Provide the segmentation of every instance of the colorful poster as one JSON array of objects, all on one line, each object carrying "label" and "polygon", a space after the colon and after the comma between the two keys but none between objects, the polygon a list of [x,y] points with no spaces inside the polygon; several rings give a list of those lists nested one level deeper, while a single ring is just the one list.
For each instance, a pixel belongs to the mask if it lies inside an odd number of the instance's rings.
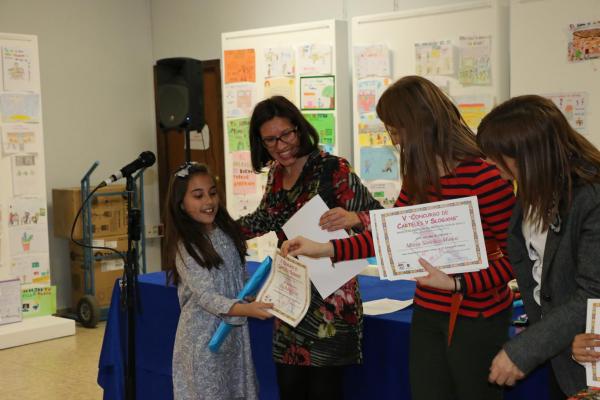
[{"label": "colorful poster", "polygon": [[362,79],[368,77],[391,77],[392,75],[391,59],[390,52],[386,45],[380,44],[382,45],[360,46],[354,47],[354,56],[355,62],[354,66],[356,70],[357,79]]},{"label": "colorful poster", "polygon": [[283,77],[279,78],[273,78],[265,79],[264,84],[264,98],[269,98],[276,95],[285,97],[289,100],[294,103],[296,102],[295,79],[296,78]]},{"label": "colorful poster", "polygon": [[264,50],[265,72],[265,77],[291,76],[295,76],[295,53],[293,48],[283,47],[278,48],[267,48]]},{"label": "colorful poster", "polygon": [[370,79],[358,81],[357,96],[357,107],[359,114],[371,113],[375,112],[376,105],[382,93],[390,84],[390,78],[376,78],[374,79]]},{"label": "colorful poster", "polygon": [[326,44],[307,44],[299,46],[297,62],[298,72],[301,75],[323,75],[332,73],[332,49],[330,45]]},{"label": "colorful poster", "polygon": [[492,85],[491,76],[491,36],[487,36],[460,36],[459,41],[460,54],[459,59],[459,68],[458,79],[461,84],[466,85]]},{"label": "colorful poster", "polygon": [[229,151],[232,152],[246,150],[250,150],[249,139],[249,126],[250,118],[241,118],[237,119],[227,120],[227,130],[229,141]]},{"label": "colorful poster", "polygon": [[32,74],[32,59],[31,50],[27,48],[6,46],[2,48],[3,79],[5,91],[33,91],[36,87],[36,82],[33,81]]},{"label": "colorful poster", "polygon": [[2,117],[2,122],[7,123],[37,123],[40,119],[40,113],[39,94],[2,93],[0,96],[0,113]]},{"label": "colorful poster", "polygon": [[415,43],[415,71],[417,75],[453,75],[455,72],[454,63],[454,48],[452,45],[450,40],[444,40],[421,43]]},{"label": "colorful poster", "polygon": [[369,113],[367,114],[360,114],[360,118],[358,124],[358,134],[360,147],[373,146],[391,146],[392,144],[391,140],[382,121],[377,116],[375,113]]},{"label": "colorful poster", "polygon": [[335,76],[317,76],[313,77],[300,77],[300,109],[328,110],[331,110],[335,109]]},{"label": "colorful poster", "polygon": [[476,131],[482,119],[494,107],[494,97],[491,95],[470,95],[468,96],[455,96],[454,100],[463,118],[469,127],[474,131]]},{"label": "colorful poster", "polygon": [[232,118],[249,117],[251,114],[256,101],[256,84],[231,84],[229,85],[225,85],[225,113],[227,118]]},{"label": "colorful poster", "polygon": [[23,318],[26,318],[51,315],[56,313],[56,286],[33,286],[28,288],[22,289],[21,293],[22,313]]},{"label": "colorful poster", "polygon": [[377,180],[392,180],[397,181],[399,178],[399,165],[396,153],[394,148],[390,146],[383,147],[364,147],[360,149],[360,175],[361,179],[366,181]]},{"label": "colorful poster", "polygon": [[587,98],[587,93],[583,92],[575,92],[571,93],[566,93],[544,94],[543,96],[553,101],[556,105],[563,113],[568,121],[574,129],[583,134],[586,130]]},{"label": "colorful poster", "polygon": [[47,253],[42,253],[40,254],[36,254],[19,257],[13,257],[10,262],[10,271],[11,275],[17,277],[22,284],[37,284],[50,285],[50,277],[49,258]]},{"label": "colorful poster", "polygon": [[388,208],[393,207],[401,189],[401,185],[399,181],[369,181],[364,184],[369,190],[375,199],[380,202],[383,207]]},{"label": "colorful poster", "polygon": [[11,156],[12,162],[12,172],[13,194],[17,196],[28,195],[41,195],[44,191],[43,170],[39,162],[39,157],[35,154],[26,154],[22,155],[15,155]]},{"label": "colorful poster", "polygon": [[0,125],[3,153],[6,155],[18,153],[37,153],[40,149],[38,138],[39,136],[39,125],[35,124],[6,124],[1,126]]},{"label": "colorful poster", "polygon": [[256,175],[253,170],[249,151],[237,151],[232,153],[231,153],[233,164],[233,195],[239,195],[256,194],[257,190],[256,181]]},{"label": "colorful poster", "polygon": [[335,115],[331,113],[302,113],[308,121],[317,131],[319,135],[319,142],[324,145],[335,146]]},{"label": "colorful poster", "polygon": [[594,21],[592,22],[572,24],[569,27],[570,36],[568,46],[568,60],[571,62],[575,62],[593,59],[600,58],[600,21]]},{"label": "colorful poster", "polygon": [[239,50],[224,50],[224,61],[225,83],[248,82],[256,82],[256,72],[255,49],[241,49]]}]

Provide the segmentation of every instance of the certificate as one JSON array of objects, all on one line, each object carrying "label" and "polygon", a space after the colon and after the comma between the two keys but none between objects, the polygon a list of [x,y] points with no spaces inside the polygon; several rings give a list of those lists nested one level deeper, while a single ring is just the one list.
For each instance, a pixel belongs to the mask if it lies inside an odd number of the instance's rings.
[{"label": "certificate", "polygon": [[[600,299],[587,299],[587,306],[586,332],[598,334],[600,333]],[[585,364],[587,386],[600,387],[600,362],[586,362]],[[594,351],[600,351],[600,348],[596,347]]]},{"label": "certificate", "polygon": [[291,257],[282,257],[279,251],[277,251],[267,280],[257,296],[257,301],[271,303],[275,306],[271,309],[267,310],[272,314],[288,324],[295,327],[304,317],[309,307],[311,291],[307,267],[296,259]]},{"label": "certificate", "polygon": [[380,274],[390,280],[405,279],[428,275],[417,260],[422,257],[435,267],[447,273],[456,273],[477,271],[488,267],[487,255],[476,196],[463,198],[396,208],[371,211],[372,230],[378,263],[385,270]]}]

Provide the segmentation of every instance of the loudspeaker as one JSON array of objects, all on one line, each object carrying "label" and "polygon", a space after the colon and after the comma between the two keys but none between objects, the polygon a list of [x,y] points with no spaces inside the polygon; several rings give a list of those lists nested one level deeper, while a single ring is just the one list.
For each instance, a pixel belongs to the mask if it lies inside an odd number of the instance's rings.
[{"label": "loudspeaker", "polygon": [[201,61],[189,58],[168,58],[158,60],[155,68],[157,84],[157,109],[159,122],[162,129],[176,129],[185,128],[191,131],[200,131],[205,124],[204,113],[203,78]]}]

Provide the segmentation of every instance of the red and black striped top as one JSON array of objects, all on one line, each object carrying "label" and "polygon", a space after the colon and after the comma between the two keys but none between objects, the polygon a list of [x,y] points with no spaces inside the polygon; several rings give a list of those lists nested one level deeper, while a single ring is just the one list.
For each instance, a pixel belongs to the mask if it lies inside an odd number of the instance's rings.
[{"label": "red and black striped top", "polygon": [[[466,317],[491,316],[511,306],[512,294],[505,283],[513,278],[513,272],[506,253],[507,230],[515,201],[512,184],[500,177],[498,170],[493,166],[480,159],[473,159],[459,163],[452,175],[440,177],[441,189],[441,197],[430,192],[431,201],[447,200],[477,195],[485,241],[496,241],[505,256],[495,260],[490,261],[489,268],[480,271],[463,274],[466,291],[458,313]],[[371,232],[366,231],[346,239],[332,240],[335,254],[334,259],[338,261],[370,257],[374,255],[374,250]],[[451,292],[424,286],[417,285],[414,300],[415,304],[428,309],[449,313],[450,307]],[[410,205],[407,193],[402,190],[394,206],[399,207]]]}]

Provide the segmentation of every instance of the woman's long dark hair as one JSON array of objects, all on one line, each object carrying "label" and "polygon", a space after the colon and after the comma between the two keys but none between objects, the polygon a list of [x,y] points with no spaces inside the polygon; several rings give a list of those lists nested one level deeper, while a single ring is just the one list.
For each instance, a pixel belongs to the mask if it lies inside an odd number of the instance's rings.
[{"label": "woman's long dark hair", "polygon": [[317,131],[306,119],[294,104],[286,98],[282,96],[274,96],[256,104],[252,114],[250,122],[249,135],[252,165],[255,172],[259,173],[272,159],[267,149],[264,148],[260,132],[262,125],[276,117],[284,118],[297,128],[296,134],[299,141],[298,153],[294,156],[299,158],[309,154],[318,149],[319,137]]},{"label": "woman's long dark hair", "polygon": [[572,128],[560,110],[551,100],[535,95],[524,95],[509,100],[494,108],[482,121],[478,129],[477,141],[483,153],[508,171],[504,157],[515,159],[518,174],[516,178],[518,185],[517,197],[523,208],[525,218],[531,220],[538,228],[545,229],[553,222],[561,208],[570,208],[574,184],[600,182],[600,151],[584,137]]},{"label": "woman's long dark hair", "polygon": [[[215,180],[205,164],[189,163],[171,177],[165,210],[165,241],[167,280],[177,285],[180,279],[176,267],[176,259],[179,255],[178,246],[180,242],[189,254],[200,266],[209,269],[219,266],[223,261],[214,248],[208,235],[209,231],[205,225],[196,221],[189,216],[182,206],[190,178],[197,175],[208,175],[214,182]],[[247,248],[246,242],[238,225],[231,217],[224,206],[220,202],[214,223],[218,227],[234,241],[240,259],[244,264]],[[187,168],[187,176],[178,176],[179,172]]]},{"label": "woman's long dark hair", "polygon": [[428,80],[419,76],[407,76],[400,79],[385,90],[378,102],[376,110],[379,118],[387,126],[405,134],[400,134],[400,169],[403,181],[403,187],[414,205],[429,202],[429,189],[432,185],[437,196],[441,194],[440,176],[438,168],[438,158],[446,171],[451,171],[457,162],[470,158],[481,157],[482,155],[476,144],[475,135],[465,123],[458,109],[446,95],[434,84]]}]

